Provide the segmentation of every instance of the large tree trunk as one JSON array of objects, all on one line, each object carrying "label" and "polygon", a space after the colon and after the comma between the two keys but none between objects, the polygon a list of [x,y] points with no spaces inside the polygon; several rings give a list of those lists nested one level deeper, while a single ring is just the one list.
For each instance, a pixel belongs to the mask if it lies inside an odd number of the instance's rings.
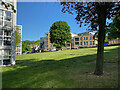
[{"label": "large tree trunk", "polygon": [[[99,20],[99,26],[98,39],[98,43],[97,54],[96,67],[94,74],[97,75],[102,75],[103,73],[103,67],[104,53],[104,46],[105,34],[105,30],[106,18],[103,11],[102,11],[98,14]],[[103,13],[102,14],[102,12],[103,12]]]}]

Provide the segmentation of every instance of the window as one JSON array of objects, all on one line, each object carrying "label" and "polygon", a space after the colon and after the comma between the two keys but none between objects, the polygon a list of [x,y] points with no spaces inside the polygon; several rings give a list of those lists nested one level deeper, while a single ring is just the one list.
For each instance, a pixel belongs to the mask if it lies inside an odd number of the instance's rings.
[{"label": "window", "polygon": [[4,16],[3,15],[3,11],[1,9],[0,11],[0,17]]},{"label": "window", "polygon": [[0,35],[3,35],[3,31],[1,29],[0,31]]},{"label": "window", "polygon": [[48,41],[45,43],[48,44]]},{"label": "window", "polygon": [[67,44],[68,47],[70,47],[70,44]]},{"label": "window", "polygon": [[9,36],[11,36],[11,32],[10,31],[6,31],[5,30],[4,35]]},{"label": "window", "polygon": [[88,42],[86,42],[86,45],[88,45]]},{"label": "window", "polygon": [[92,41],[90,41],[90,45],[92,45]]},{"label": "window", "polygon": [[2,46],[2,40],[0,40],[0,46]]},{"label": "window", "polygon": [[84,39],[85,41],[85,36]]},{"label": "window", "polygon": [[90,37],[90,40],[92,40],[92,37]]},{"label": "window", "polygon": [[8,50],[4,50],[4,55],[10,55],[10,51]]},{"label": "window", "polygon": [[48,38],[45,39],[48,40]]},{"label": "window", "polygon": [[79,41],[79,38],[75,38],[75,41]]},{"label": "window", "polygon": [[80,45],[82,45],[82,42],[80,42]]},{"label": "window", "polygon": [[79,45],[79,42],[75,42],[75,45]]},{"label": "window", "polygon": [[2,50],[0,50],[0,55],[2,55]]},{"label": "window", "polygon": [[95,42],[93,40],[93,45],[95,45]]},{"label": "window", "polygon": [[48,34],[46,34],[46,37],[48,37]]},{"label": "window", "polygon": [[0,20],[0,24],[2,27],[3,22],[1,18]]},{"label": "window", "polygon": [[86,37],[86,40],[88,40],[88,37]]},{"label": "window", "polygon": [[4,22],[5,26],[7,26],[11,27],[12,25],[12,23],[7,21]]},{"label": "window", "polygon": [[[2,65],[2,60],[0,60],[0,65]],[[1,59],[1,58],[0,57],[0,59]]]},{"label": "window", "polygon": [[53,45],[50,46],[53,47]]},{"label": "window", "polygon": [[12,16],[10,12],[5,12],[6,16],[5,20],[10,21],[11,21]]},{"label": "window", "polygon": [[79,39],[82,40],[82,37]]},{"label": "window", "polygon": [[87,45],[85,43],[84,41],[84,45]]}]

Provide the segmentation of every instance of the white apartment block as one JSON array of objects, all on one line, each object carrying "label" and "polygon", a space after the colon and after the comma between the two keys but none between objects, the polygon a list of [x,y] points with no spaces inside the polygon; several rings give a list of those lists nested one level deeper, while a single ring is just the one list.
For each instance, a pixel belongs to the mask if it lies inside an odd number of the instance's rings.
[{"label": "white apartment block", "polygon": [[[13,65],[15,64],[15,60],[16,50],[15,51],[16,47],[16,27],[15,29],[16,25],[16,13],[14,13],[12,9],[11,10],[11,6],[9,9],[6,9],[4,6],[0,5],[0,66],[9,65]],[[16,10],[16,0],[4,0],[2,1],[7,2],[13,4]]]},{"label": "white apartment block", "polygon": [[20,42],[17,46],[16,44],[16,55],[21,55],[22,53],[22,25],[16,25],[16,32],[17,30],[20,37]]}]

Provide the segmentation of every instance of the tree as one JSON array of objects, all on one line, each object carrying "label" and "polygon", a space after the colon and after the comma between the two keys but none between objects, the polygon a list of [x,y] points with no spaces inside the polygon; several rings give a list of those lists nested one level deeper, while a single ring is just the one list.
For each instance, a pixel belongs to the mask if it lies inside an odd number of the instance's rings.
[{"label": "tree", "polygon": [[115,39],[120,38],[120,14],[118,14],[113,20],[113,21],[114,22],[110,23],[109,27],[110,25],[110,29],[107,30],[109,40],[110,39]]},{"label": "tree", "polygon": [[17,45],[21,42],[21,38],[19,34],[18,29],[16,29],[16,45]]},{"label": "tree", "polygon": [[[109,20],[111,17],[115,17],[119,12],[119,2],[61,2],[62,7],[63,5],[62,11],[63,13],[68,12],[70,14],[77,14],[76,18],[75,18],[77,22],[78,25],[79,23],[81,28],[82,24],[84,24],[84,26],[88,25],[88,29],[86,30],[96,31],[97,29],[98,33],[98,44],[97,53],[96,68],[94,74],[97,75],[102,75],[103,73],[103,68],[104,52],[104,44],[106,29],[105,29],[107,25],[106,26],[106,21],[107,17]],[[75,0],[71,0],[73,1]],[[102,0],[98,0],[100,1]]]},{"label": "tree", "polygon": [[70,30],[70,26],[68,26],[67,22],[63,21],[58,21],[54,23],[53,23],[51,28],[50,26],[50,40],[52,44],[53,42],[55,47],[56,45],[56,48],[60,48],[67,45],[66,44],[66,43],[70,43],[71,41],[71,35]]},{"label": "tree", "polygon": [[36,41],[35,42],[36,45],[40,45],[40,40],[38,40]]},{"label": "tree", "polygon": [[0,4],[3,6],[4,6],[7,10],[10,6],[11,8],[15,14],[16,12],[16,11],[13,5],[9,3],[5,2],[1,0],[0,0]]},{"label": "tree", "polygon": [[23,52],[28,51],[32,51],[31,47],[29,46],[38,45],[40,44],[40,40],[35,41],[31,41],[27,40],[26,41],[22,41],[22,50]]},{"label": "tree", "polygon": [[31,48],[29,44],[28,46],[23,40],[22,43],[22,52],[31,51],[33,50]]}]

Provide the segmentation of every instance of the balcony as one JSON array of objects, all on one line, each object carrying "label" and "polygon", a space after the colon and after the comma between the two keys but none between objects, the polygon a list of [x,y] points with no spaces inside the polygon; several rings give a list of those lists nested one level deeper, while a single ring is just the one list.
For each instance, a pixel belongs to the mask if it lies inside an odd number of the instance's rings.
[{"label": "balcony", "polygon": [[11,45],[11,41],[5,40],[4,41],[4,45],[9,46]]}]

